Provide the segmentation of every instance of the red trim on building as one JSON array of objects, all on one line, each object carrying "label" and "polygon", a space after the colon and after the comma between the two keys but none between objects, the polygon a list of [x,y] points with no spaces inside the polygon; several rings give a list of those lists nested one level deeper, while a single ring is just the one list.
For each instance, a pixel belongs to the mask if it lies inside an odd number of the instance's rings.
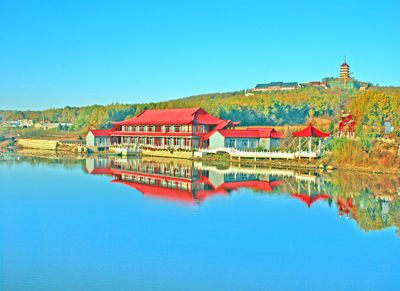
[{"label": "red trim on building", "polygon": [[113,131],[113,130],[110,129],[106,130],[97,130],[93,129],[89,131],[95,136],[97,137],[100,136],[110,136]]}]

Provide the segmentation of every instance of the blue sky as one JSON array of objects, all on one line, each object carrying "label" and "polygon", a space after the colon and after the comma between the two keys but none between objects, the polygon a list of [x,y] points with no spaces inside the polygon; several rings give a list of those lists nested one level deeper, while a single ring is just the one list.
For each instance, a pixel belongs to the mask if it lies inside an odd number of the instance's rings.
[{"label": "blue sky", "polygon": [[355,76],[359,79],[383,85],[400,85],[400,46],[398,13],[400,6],[396,1],[261,1],[86,1],[12,1],[0,0],[0,109],[37,109],[57,107],[68,105],[105,104],[113,102],[130,103],[165,100],[203,93],[230,91],[249,88],[259,82],[280,81],[299,81],[318,80],[325,76],[338,75],[339,66],[345,55]]}]

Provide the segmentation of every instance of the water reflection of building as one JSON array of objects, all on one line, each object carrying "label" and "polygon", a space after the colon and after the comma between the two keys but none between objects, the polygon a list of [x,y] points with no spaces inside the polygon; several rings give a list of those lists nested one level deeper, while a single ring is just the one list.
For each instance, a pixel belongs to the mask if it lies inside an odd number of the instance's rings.
[{"label": "water reflection of building", "polygon": [[344,173],[332,175],[320,175],[312,173],[304,173],[298,170],[279,169],[236,166],[221,167],[194,162],[189,160],[161,159],[157,158],[129,159],[90,158],[86,160],[87,171],[91,174],[113,176],[112,182],[134,188],[144,195],[183,202],[194,203],[199,203],[210,197],[217,195],[227,195],[233,191],[245,188],[262,193],[273,193],[290,197],[301,201],[309,207],[318,202],[325,203],[336,208],[338,216],[355,220],[358,226],[365,231],[382,229],[393,226],[400,227],[400,196],[398,192],[400,185],[399,179],[389,179],[379,176],[373,176],[373,180],[365,180],[358,175],[352,176]]},{"label": "water reflection of building", "polygon": [[122,184],[133,188],[148,196],[152,196],[167,199],[190,202],[199,202],[213,195],[226,195],[240,188],[248,188],[259,191],[270,192],[282,182],[270,176],[271,175],[243,172],[233,172],[225,173],[208,169],[195,168],[193,162],[187,161],[183,161],[177,162],[173,160],[166,162],[158,162],[154,160],[124,159],[116,159],[112,160],[104,158],[87,159],[87,169],[90,174],[102,174],[111,175],[115,178],[111,182]]}]

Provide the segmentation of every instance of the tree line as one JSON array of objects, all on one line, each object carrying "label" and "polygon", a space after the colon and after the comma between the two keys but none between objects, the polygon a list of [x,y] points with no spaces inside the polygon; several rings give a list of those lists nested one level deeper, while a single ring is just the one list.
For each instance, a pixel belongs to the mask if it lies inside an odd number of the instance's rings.
[{"label": "tree line", "polygon": [[72,123],[73,125],[69,130],[82,131],[92,128],[111,128],[111,121],[119,121],[132,117],[146,109],[159,109],[178,108],[201,107],[209,113],[224,119],[240,121],[242,125],[282,125],[303,124],[311,117],[326,117],[338,122],[341,109],[351,109],[358,112],[361,125],[382,125],[384,118],[392,117],[394,125],[398,126],[400,122],[399,118],[400,106],[400,88],[373,88],[365,92],[359,92],[355,90],[328,89],[309,87],[292,91],[278,91],[262,93],[256,92],[252,95],[242,91],[222,93],[205,94],[157,103],[125,104],[96,105],[79,107],[68,107],[38,111],[0,111],[0,120],[32,119],[36,122],[47,120],[54,122]]}]

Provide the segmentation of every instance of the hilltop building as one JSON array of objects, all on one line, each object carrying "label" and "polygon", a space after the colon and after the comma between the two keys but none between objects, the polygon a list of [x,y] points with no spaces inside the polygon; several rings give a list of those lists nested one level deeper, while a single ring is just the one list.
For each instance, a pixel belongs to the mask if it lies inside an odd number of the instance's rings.
[{"label": "hilltop building", "polygon": [[302,82],[301,87],[314,87],[326,89],[328,88],[327,83],[328,82],[321,81],[323,82],[319,81],[311,81],[307,83],[303,83]]},{"label": "hilltop building", "polygon": [[347,61],[343,62],[341,66],[340,67],[340,74],[339,78],[343,80],[348,80],[350,78],[349,65],[345,62]]},{"label": "hilltop building", "polygon": [[340,69],[339,78],[333,78],[327,79],[327,87],[330,88],[354,89],[359,89],[362,87],[361,86],[360,82],[355,79],[350,77],[350,69],[349,71],[350,66],[348,65],[346,61],[345,61],[341,64]]},{"label": "hilltop building", "polygon": [[[326,89],[330,88],[353,89],[357,89],[361,91],[366,91],[371,84],[364,82],[360,82],[354,78],[350,77],[350,67],[348,63],[344,60],[340,67],[339,77],[333,77],[325,78],[321,81],[312,81],[304,83],[299,84],[296,82],[272,82],[268,83],[258,84],[251,90],[254,92],[262,92],[281,91],[294,90],[300,88],[309,87],[313,87]],[[251,96],[250,94],[246,94],[245,97]]]},{"label": "hilltop building", "polygon": [[296,82],[269,82],[271,83],[261,84],[257,84],[253,91],[262,92],[278,91],[293,90],[297,89],[300,87],[298,83]]}]

